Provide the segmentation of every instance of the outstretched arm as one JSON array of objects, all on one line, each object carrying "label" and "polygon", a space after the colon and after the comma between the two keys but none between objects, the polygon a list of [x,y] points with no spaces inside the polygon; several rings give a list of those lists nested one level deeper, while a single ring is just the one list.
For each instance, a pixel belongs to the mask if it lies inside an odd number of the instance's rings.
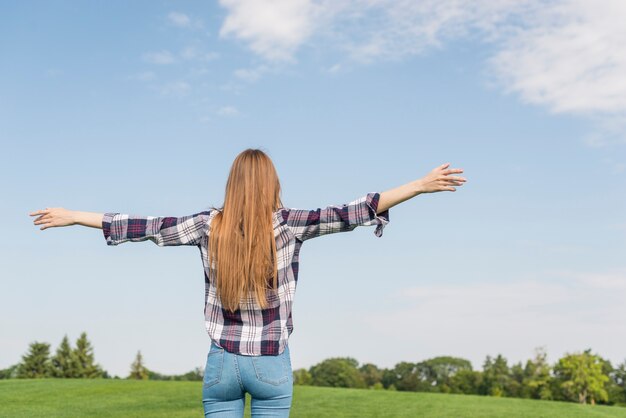
[{"label": "outstretched arm", "polygon": [[30,216],[41,215],[33,223],[42,225],[41,230],[51,227],[58,227],[74,225],[82,225],[102,229],[107,245],[118,245],[125,242],[139,242],[149,240],[160,246],[199,245],[205,234],[205,228],[210,211],[204,211],[181,217],[164,217],[132,215],[120,213],[101,213],[74,211],[62,208],[47,208],[43,210],[32,212]]},{"label": "outstretched arm", "polygon": [[443,191],[453,191],[457,190],[452,186],[460,186],[467,181],[465,178],[457,176],[448,176],[454,173],[462,173],[464,169],[448,169],[450,162],[437,167],[424,177],[381,193],[377,209],[377,213],[381,213],[396,205],[412,198],[422,193],[429,193]]},{"label": "outstretched arm", "polygon": [[389,222],[389,213],[385,211],[376,211],[380,194],[376,192],[371,192],[351,202],[340,205],[331,205],[324,208],[319,208],[311,210],[297,209],[289,209],[284,211],[284,215],[287,225],[297,239],[304,241],[313,238],[335,233],[352,231],[358,226],[377,226],[374,232],[377,237],[382,236],[383,229]]}]

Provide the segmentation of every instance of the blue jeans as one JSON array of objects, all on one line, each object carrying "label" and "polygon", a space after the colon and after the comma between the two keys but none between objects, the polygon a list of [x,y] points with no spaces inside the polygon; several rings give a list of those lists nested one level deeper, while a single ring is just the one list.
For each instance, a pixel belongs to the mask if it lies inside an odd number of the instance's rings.
[{"label": "blue jeans", "polygon": [[234,354],[224,350],[212,342],[207,358],[203,382],[202,399],[205,417],[234,418],[244,417],[245,395],[247,391],[251,396],[251,411],[252,417],[288,417],[292,401],[293,385],[292,369],[289,350],[288,346],[279,356],[249,356]]}]

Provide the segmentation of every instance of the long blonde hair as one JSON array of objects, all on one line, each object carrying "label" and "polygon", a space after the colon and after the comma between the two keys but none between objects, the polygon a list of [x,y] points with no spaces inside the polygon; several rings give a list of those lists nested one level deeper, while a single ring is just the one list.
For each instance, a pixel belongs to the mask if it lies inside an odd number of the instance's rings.
[{"label": "long blonde hair", "polygon": [[277,275],[276,246],[273,228],[273,213],[282,206],[280,195],[280,183],[274,165],[266,153],[258,149],[246,149],[237,156],[232,164],[226,186],[223,208],[212,218],[209,247],[209,267],[215,262],[216,274],[216,287],[223,307],[233,312],[239,308],[240,301],[252,292],[261,308],[267,308],[267,289],[277,289]]}]

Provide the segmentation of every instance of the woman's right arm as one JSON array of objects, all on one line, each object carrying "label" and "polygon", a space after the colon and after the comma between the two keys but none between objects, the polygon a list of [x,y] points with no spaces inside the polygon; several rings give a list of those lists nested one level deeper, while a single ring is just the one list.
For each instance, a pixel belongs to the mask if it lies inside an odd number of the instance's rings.
[{"label": "woman's right arm", "polygon": [[47,208],[29,213],[29,216],[40,216],[32,222],[36,225],[42,225],[39,230],[44,230],[51,227],[62,227],[76,225],[102,229],[102,220],[105,213],[88,212],[71,210],[60,207],[56,208]]},{"label": "woman's right arm", "polygon": [[32,216],[39,215],[34,221],[34,225],[42,225],[40,231],[52,227],[60,227],[76,225],[102,229],[107,245],[118,245],[125,242],[139,242],[149,240],[160,246],[199,245],[205,235],[205,229],[210,212],[209,210],[199,212],[189,215],[180,217],[166,216],[145,216],[111,212],[105,213],[78,211],[58,207],[35,211],[28,214]]},{"label": "woman's right arm", "polygon": [[424,177],[387,191],[380,193],[380,197],[377,209],[377,213],[381,213],[396,205],[412,198],[422,193],[429,193],[443,191],[453,191],[457,190],[452,186],[460,186],[467,181],[465,178],[457,176],[448,176],[451,174],[458,173],[462,173],[464,169],[446,169],[451,163],[447,163],[437,167]]}]

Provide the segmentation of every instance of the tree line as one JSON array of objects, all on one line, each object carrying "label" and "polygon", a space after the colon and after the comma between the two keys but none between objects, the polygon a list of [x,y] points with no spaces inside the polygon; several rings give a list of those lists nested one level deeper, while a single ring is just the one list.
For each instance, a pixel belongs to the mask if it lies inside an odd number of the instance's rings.
[{"label": "tree line", "polygon": [[459,357],[441,356],[418,362],[400,362],[390,369],[380,368],[371,363],[359,365],[356,359],[349,357],[340,357],[327,359],[307,369],[303,368],[294,371],[294,384],[302,385],[380,389],[406,391],[450,393],[565,401],[594,404],[626,406],[626,360],[614,368],[610,362],[587,349],[583,352],[567,353],[552,365],[548,363],[545,348],[535,348],[534,358],[508,366],[506,358],[499,354],[495,357],[487,355],[481,370],[473,370],[470,361]]},{"label": "tree line", "polygon": [[[95,362],[94,349],[85,332],[82,332],[75,343],[75,347],[71,347],[68,335],[64,336],[55,353],[51,355],[49,343],[37,341],[30,343],[28,350],[22,357],[20,362],[0,371],[0,379],[19,378],[105,378],[120,379],[120,376],[110,376],[108,372]],[[130,367],[130,371],[126,379],[155,380],[202,380],[203,370],[198,367],[187,373],[180,375],[164,375],[148,369],[144,364],[142,354],[139,350]]]},{"label": "tree line", "polygon": [[[500,354],[495,357],[487,355],[481,370],[474,370],[470,361],[459,357],[441,356],[418,362],[399,362],[392,368],[381,368],[371,363],[360,364],[356,359],[349,357],[329,358],[307,369],[303,368],[292,371],[295,385],[304,385],[408,391],[450,393],[565,401],[594,404],[626,406],[626,360],[614,367],[610,362],[588,349],[582,352],[567,353],[553,364],[548,363],[545,348],[537,347],[534,358],[508,366],[507,359]],[[34,341],[19,363],[0,371],[0,379],[17,378],[106,378],[121,379],[111,375],[95,362],[93,347],[84,331],[72,347],[66,334],[52,356],[49,343]],[[202,381],[204,369],[199,367],[182,375],[163,375],[145,367],[142,354],[138,351],[126,379],[153,380],[175,380]]]}]

